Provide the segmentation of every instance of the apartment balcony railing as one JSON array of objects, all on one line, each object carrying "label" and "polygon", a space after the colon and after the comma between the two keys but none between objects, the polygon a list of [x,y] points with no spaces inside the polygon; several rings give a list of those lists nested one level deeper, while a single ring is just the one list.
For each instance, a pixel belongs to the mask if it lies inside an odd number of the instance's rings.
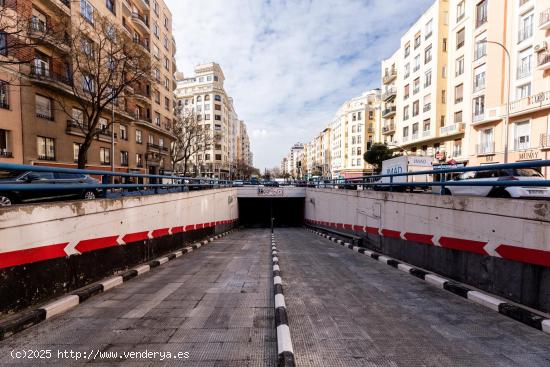
[{"label": "apartment balcony railing", "polygon": [[525,27],[521,27],[518,31],[518,43],[520,43],[527,39],[532,37],[533,35],[533,27],[531,26],[523,26]]},{"label": "apartment balcony railing", "polygon": [[489,143],[477,144],[476,147],[476,151],[477,155],[481,155],[494,154],[495,152],[495,143],[493,142],[487,142]]},{"label": "apartment balcony railing", "polygon": [[382,132],[383,134],[387,134],[390,133],[395,132],[395,123],[391,122],[393,123],[388,123],[383,126],[382,128]]},{"label": "apartment balcony railing", "polygon": [[408,142],[409,140],[409,136],[403,136],[403,142]]},{"label": "apartment balcony railing", "polygon": [[146,9],[150,8],[149,7],[149,0],[137,0],[138,5],[139,4]]},{"label": "apartment balcony railing", "polygon": [[411,140],[413,141],[418,140],[419,137],[419,133],[417,132],[413,132],[411,136]]},{"label": "apartment balcony railing", "polygon": [[545,53],[543,52],[539,52],[537,58],[537,66],[539,70],[543,70],[550,69],[550,54]]},{"label": "apartment balcony railing", "polygon": [[428,104],[425,104],[423,108],[423,112],[427,112],[431,110],[431,103],[426,103]]},{"label": "apartment balcony railing", "polygon": [[383,78],[383,83],[386,84],[390,83],[391,82],[397,77],[397,71],[396,69],[392,69],[385,73],[385,74]]},{"label": "apartment balcony railing", "polygon": [[387,101],[395,97],[397,92],[396,88],[390,88],[385,91],[386,92],[382,95],[382,99],[385,101]]},{"label": "apartment balcony railing", "polygon": [[133,42],[136,44],[140,45],[143,49],[144,48],[148,53],[150,49],[149,47],[149,43],[148,40],[144,39],[143,40],[139,38],[133,38]]},{"label": "apartment balcony railing", "polygon": [[474,85],[473,92],[475,93],[484,89],[485,89],[485,81],[483,80],[484,81],[476,84],[475,82]]},{"label": "apartment balcony railing", "polygon": [[441,136],[445,136],[457,134],[464,133],[465,129],[465,123],[454,123],[449,125],[441,127],[440,130],[440,134]]},{"label": "apartment balcony railing", "polygon": [[431,130],[424,130],[422,133],[422,137],[429,137],[431,134]]},{"label": "apartment balcony railing", "polygon": [[[75,134],[83,135],[88,133],[89,129],[87,125],[78,121],[74,120],[67,120],[66,133],[71,134]],[[95,134],[100,138],[106,139],[110,141],[112,134],[111,128],[95,128]]]},{"label": "apartment balcony railing", "polygon": [[384,118],[394,115],[396,112],[396,106],[388,106],[383,110],[382,115],[383,119]]},{"label": "apartment balcony railing", "polygon": [[0,101],[0,108],[9,110],[10,109],[10,105],[5,101]]},{"label": "apartment balcony railing", "polygon": [[142,116],[141,114],[137,113],[134,112],[132,115],[137,121],[149,123],[150,123],[151,125],[152,121],[151,117],[147,116]]},{"label": "apartment balcony railing", "polygon": [[38,154],[38,158],[39,160],[54,161],[56,160],[55,156],[39,155]]},{"label": "apartment balcony railing", "polygon": [[546,91],[535,95],[530,96],[517,100],[513,101],[510,105],[510,113],[517,113],[522,111],[533,110],[549,107],[550,103],[550,91]]},{"label": "apartment balcony railing", "polygon": [[473,121],[474,123],[479,122],[485,120],[485,114],[484,112],[482,113],[474,113],[473,116]]},{"label": "apartment balcony railing", "polygon": [[37,112],[36,115],[38,118],[45,119],[50,121],[54,121],[54,117],[50,110],[50,112],[49,114]]},{"label": "apartment balcony railing", "polygon": [[540,13],[539,18],[539,29],[550,29],[550,8],[547,9]]},{"label": "apartment balcony railing", "polygon": [[540,147],[543,148],[550,148],[550,134],[541,134],[540,139]]},{"label": "apartment balcony railing", "polygon": [[415,94],[419,93],[420,89],[419,87],[415,87],[413,90],[413,94]]},{"label": "apartment balcony railing", "polygon": [[38,80],[43,81],[51,82],[60,83],[64,84],[71,87],[73,81],[71,76],[54,72],[49,69],[37,68],[33,65],[31,67],[31,77]]},{"label": "apartment balcony railing", "polygon": [[526,150],[531,148],[531,145],[529,139],[525,140],[525,138],[523,139],[516,138],[515,140],[514,138],[514,145],[513,143],[514,150]]},{"label": "apartment balcony railing", "polygon": [[417,72],[420,68],[420,65],[416,65],[413,70],[413,72]]},{"label": "apartment balcony railing", "polygon": [[149,32],[149,24],[147,19],[142,15],[136,12],[133,12],[132,15],[132,19],[137,26],[141,28],[141,30],[146,31],[144,32]]},{"label": "apartment balcony railing", "polygon": [[0,157],[5,158],[13,158],[13,153],[9,151],[6,149],[0,149]]}]

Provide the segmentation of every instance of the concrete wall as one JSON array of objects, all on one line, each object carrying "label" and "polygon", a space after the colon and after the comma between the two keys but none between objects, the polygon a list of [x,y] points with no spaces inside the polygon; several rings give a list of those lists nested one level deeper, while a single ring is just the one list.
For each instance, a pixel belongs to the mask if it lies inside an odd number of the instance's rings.
[{"label": "concrete wall", "polygon": [[238,216],[236,193],[234,189],[222,189],[137,197],[128,197],[117,199],[103,199],[91,201],[63,202],[0,209],[0,314],[13,311],[80,287],[180,247],[184,244],[232,227]]},{"label": "concrete wall", "polygon": [[550,203],[543,201],[526,201],[503,199],[456,197],[420,194],[320,189],[308,189],[306,195],[306,221],[320,226],[337,228],[341,231],[353,232],[367,238],[366,245],[372,249],[402,260],[538,309],[550,312]]}]

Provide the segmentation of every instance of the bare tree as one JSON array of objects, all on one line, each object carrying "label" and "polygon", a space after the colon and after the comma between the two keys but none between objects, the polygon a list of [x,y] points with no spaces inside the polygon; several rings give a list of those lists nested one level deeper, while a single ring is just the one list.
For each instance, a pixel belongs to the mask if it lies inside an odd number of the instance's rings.
[{"label": "bare tree", "polygon": [[139,40],[134,40],[122,29],[111,22],[109,18],[95,13],[79,17],[72,23],[68,42],[71,53],[65,64],[66,71],[70,80],[68,84],[72,98],[67,99],[64,95],[52,94],[51,98],[57,102],[61,109],[70,119],[75,119],[72,108],[76,105],[81,112],[81,116],[76,116],[76,121],[71,122],[77,127],[81,129],[85,139],[80,146],[78,157],[78,168],[85,168],[87,153],[94,139],[112,129],[114,121],[105,119],[100,127],[101,116],[112,109],[114,104],[121,107],[123,101],[127,103],[132,100],[133,86],[150,83],[152,76],[152,64],[148,53]]},{"label": "bare tree", "polygon": [[0,65],[4,66],[30,64],[34,58],[34,47],[48,43],[67,42],[70,19],[67,15],[64,17],[61,10],[55,11],[49,16],[40,17],[33,14],[31,1],[17,0],[5,0],[0,2]]},{"label": "bare tree", "polygon": [[186,109],[179,106],[175,112],[175,117],[170,131],[175,138],[171,145],[171,157],[172,169],[175,171],[178,166],[181,167],[181,171],[185,177],[190,173],[190,165],[192,157],[198,153],[207,146],[213,144],[213,135],[211,131],[206,129],[199,121],[199,117],[193,109]]}]

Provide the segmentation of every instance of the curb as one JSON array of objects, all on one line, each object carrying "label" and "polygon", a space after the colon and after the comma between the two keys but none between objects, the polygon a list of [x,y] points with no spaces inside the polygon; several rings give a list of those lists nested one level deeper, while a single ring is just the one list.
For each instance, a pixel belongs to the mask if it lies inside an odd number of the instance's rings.
[{"label": "curb", "polygon": [[33,310],[29,310],[18,313],[0,322],[0,341],[52,317],[64,313],[97,294],[105,292],[118,286],[136,277],[148,272],[153,268],[157,267],[183,255],[191,252],[215,240],[224,237],[235,230],[232,229],[201,242],[196,243],[159,258],[137,266],[124,272],[117,276],[109,277],[79,289],[52,302]]},{"label": "curb", "polygon": [[423,280],[430,284],[476,303],[522,323],[542,331],[546,333],[550,334],[550,319],[542,316],[528,309],[508,302],[496,297],[468,287],[462,284],[452,280],[444,278],[437,274],[431,273],[398,260],[374,252],[361,247],[354,246],[343,241],[314,230],[306,228],[307,231],[328,239],[354,251],[365,255],[371,258]]},{"label": "curb", "polygon": [[288,321],[286,306],[283,293],[282,281],[276,244],[274,233],[271,236],[271,250],[273,269],[274,304],[275,310],[275,323],[277,335],[278,367],[294,367],[295,363],[291,336]]}]

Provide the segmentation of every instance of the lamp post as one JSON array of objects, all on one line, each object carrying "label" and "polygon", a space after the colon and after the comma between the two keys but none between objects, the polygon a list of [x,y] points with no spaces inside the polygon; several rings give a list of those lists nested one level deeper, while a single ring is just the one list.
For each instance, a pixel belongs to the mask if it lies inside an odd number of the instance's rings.
[{"label": "lamp post", "polygon": [[507,98],[506,113],[505,126],[504,124],[505,131],[504,154],[504,163],[508,163],[509,147],[509,131],[510,109],[510,95],[511,73],[511,59],[510,54],[507,48],[501,43],[494,41],[483,40],[479,42],[482,43],[494,44],[499,46],[505,51],[507,58],[508,63],[507,74]]}]

